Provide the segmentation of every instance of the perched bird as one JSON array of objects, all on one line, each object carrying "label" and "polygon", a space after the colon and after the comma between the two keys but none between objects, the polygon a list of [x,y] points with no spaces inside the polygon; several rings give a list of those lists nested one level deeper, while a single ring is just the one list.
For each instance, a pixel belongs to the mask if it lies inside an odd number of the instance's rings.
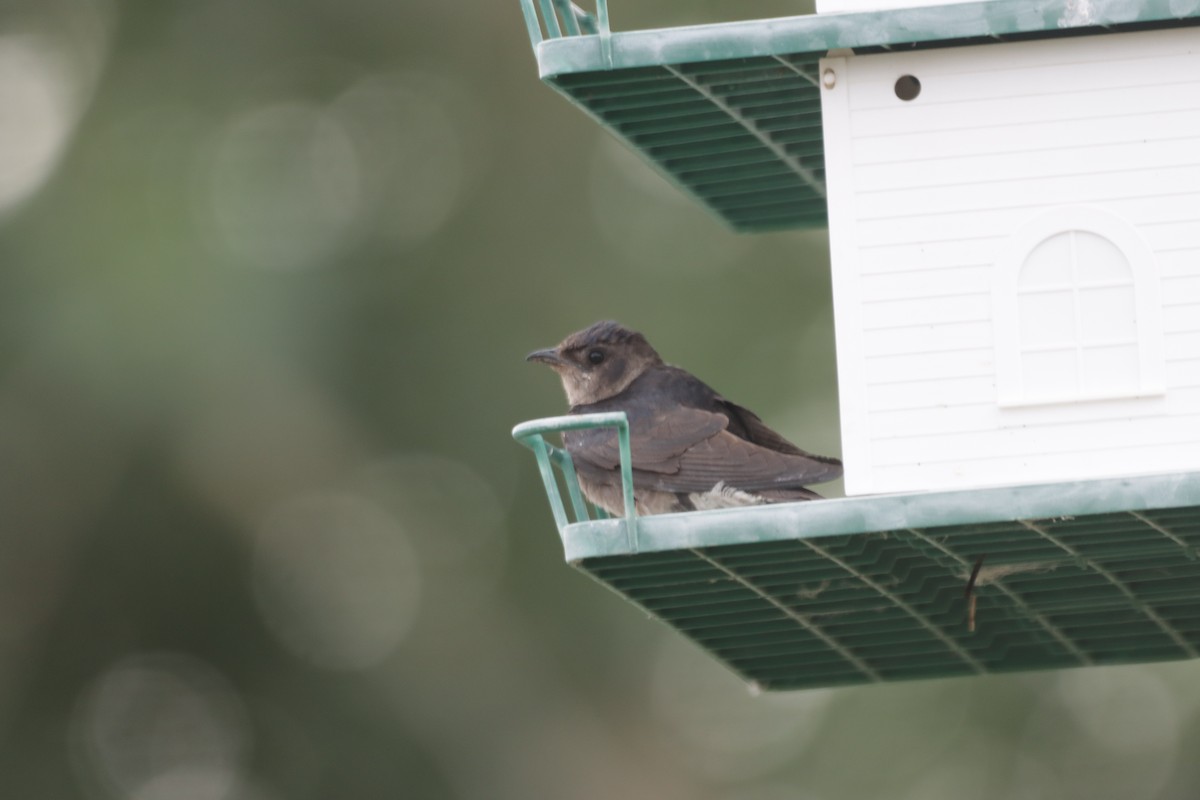
[{"label": "perched bird", "polygon": [[[567,336],[557,347],[531,352],[525,360],[543,363],[559,374],[572,414],[625,411],[629,422],[635,502],[638,513],[649,514],[815,499],[821,497],[804,486],[835,479],[843,473],[840,460],[806,453],[766,426],[756,414],[726,399],[685,370],[665,364],[643,335],[608,320]],[[616,515],[624,514],[618,441],[615,429],[590,429],[563,433],[564,444],[573,459],[584,494],[590,501]]]}]

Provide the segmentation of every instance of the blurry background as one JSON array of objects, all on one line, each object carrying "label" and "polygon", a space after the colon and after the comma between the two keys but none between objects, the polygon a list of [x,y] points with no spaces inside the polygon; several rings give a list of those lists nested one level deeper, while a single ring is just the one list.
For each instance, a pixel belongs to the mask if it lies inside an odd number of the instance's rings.
[{"label": "blurry background", "polygon": [[[658,348],[817,453],[839,452],[825,232],[735,237],[539,81],[517,0],[473,4],[407,0],[7,0],[0,12],[0,797],[156,800],[303,800],[307,798],[815,800],[819,798],[1192,798],[1200,778],[1200,672],[1193,663],[757,696],[683,639],[565,565],[531,455],[509,439],[513,423],[565,410],[556,379],[522,356],[602,317],[643,329]],[[810,4],[613,0],[615,29],[810,12]]]}]

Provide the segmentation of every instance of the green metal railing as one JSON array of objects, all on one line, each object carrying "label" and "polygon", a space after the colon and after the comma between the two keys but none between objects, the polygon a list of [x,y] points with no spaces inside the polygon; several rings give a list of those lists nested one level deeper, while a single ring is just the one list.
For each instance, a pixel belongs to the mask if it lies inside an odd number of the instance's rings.
[{"label": "green metal railing", "polygon": [[[606,64],[612,66],[611,34],[608,15],[607,0],[595,0],[596,15],[589,14],[569,0],[535,0],[520,0],[531,43],[534,48],[545,39],[557,39],[566,36],[596,35],[600,37],[601,52]],[[543,37],[543,25],[546,32]]]},{"label": "green metal railing", "polygon": [[[549,433],[560,433],[564,431],[599,428],[617,428],[625,515],[622,521],[631,553],[638,551],[637,519],[634,501],[630,440],[628,420],[624,412],[573,415],[545,418],[519,424],[512,431],[513,438],[534,452],[554,518],[561,537],[567,525],[571,524],[554,473],[554,466],[562,472],[570,499],[575,522],[586,522],[592,519],[588,504],[583,497],[572,458],[566,450],[547,443],[543,435]],[[592,505],[598,519],[608,518],[607,511]]]},{"label": "green metal railing", "polygon": [[[523,11],[531,42],[535,46],[545,38],[561,38],[562,36],[597,35],[608,36],[609,30],[607,0],[596,0],[597,15],[589,14],[569,0],[535,0],[521,0]],[[545,37],[542,34],[542,23],[545,27]],[[538,6],[542,16],[539,22]]]}]

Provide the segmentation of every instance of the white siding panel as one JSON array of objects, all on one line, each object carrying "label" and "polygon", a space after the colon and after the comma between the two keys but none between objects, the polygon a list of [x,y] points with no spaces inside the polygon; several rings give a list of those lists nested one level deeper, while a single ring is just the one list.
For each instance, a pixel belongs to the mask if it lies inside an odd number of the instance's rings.
[{"label": "white siding panel", "polygon": [[[1068,66],[1082,62],[1119,63],[1122,69],[1137,60],[1184,59],[1195,54],[1195,30],[1181,29],[1155,32],[1151,35],[1132,33],[1055,40],[1051,42],[1035,41],[1007,43],[1002,47],[987,45],[972,48],[965,59],[961,54],[966,48],[951,48],[923,51],[919,60],[920,69],[925,74],[942,75],[976,75],[991,72],[1011,72],[1015,70],[1031,70],[1037,73],[1049,72],[1059,65]],[[856,81],[866,82],[895,80],[898,64],[907,69],[912,62],[902,54],[874,56],[857,60],[854,65]]]},{"label": "white siding panel", "polygon": [[864,275],[861,281],[862,301],[867,304],[900,299],[960,295],[990,291],[993,268],[991,264],[963,265],[955,269],[947,269],[939,274],[931,274],[927,271],[921,270]]},{"label": "white siding panel", "polygon": [[1166,371],[1168,386],[1173,387],[1200,387],[1200,356],[1192,358],[1167,361]]},{"label": "white siding panel", "polygon": [[922,491],[932,487],[963,488],[1011,484],[1025,484],[1167,472],[1192,471],[1196,469],[1196,449],[1199,442],[1195,439],[1169,444],[1137,444],[1131,447],[1110,448],[1085,452],[1043,453],[999,457],[959,463],[925,463],[877,468],[871,477],[876,491]]},{"label": "white siding panel", "polygon": [[889,329],[881,329],[866,331],[863,336],[863,351],[867,358],[889,355],[901,355],[994,347],[992,324],[990,320],[981,322],[930,324]]},{"label": "white siding panel", "polygon": [[1125,425],[1130,421],[1155,416],[1179,420],[1194,416],[1200,407],[1200,385],[1176,387],[1166,397],[1113,399],[1109,401],[1075,404],[1069,408],[1054,404],[1033,407],[1000,409],[993,403],[977,403],[957,405],[931,405],[927,408],[912,408],[878,411],[871,415],[871,438],[875,441],[917,439],[945,433],[987,433],[1006,428],[1051,429],[1098,422]]},{"label": "white siding panel", "polygon": [[[1186,92],[1186,85],[1200,80],[1200,60],[1193,54],[1156,54],[1143,49],[1140,54],[1130,57],[1105,60],[1102,50],[1076,54],[1069,62],[1050,65],[1022,62],[1015,67],[1010,56],[1005,67],[956,71],[939,69],[935,59],[927,59],[913,73],[921,82],[921,101],[926,106],[960,107],[966,103],[1004,102],[1018,96],[1022,98],[1063,97],[1075,98],[1100,93],[1119,95],[1125,90],[1174,84]],[[871,76],[856,69],[854,87],[850,95],[850,107],[853,115],[873,110],[885,110],[897,107],[894,92],[895,72]],[[1096,69],[1096,61],[1105,61],[1104,69]]]},{"label": "white siding panel", "polygon": [[991,292],[984,293],[977,293],[947,297],[927,297],[877,302],[863,307],[863,331],[937,324],[986,321],[991,317]]},{"label": "white siding panel", "polygon": [[[867,222],[858,226],[857,253],[863,274],[909,270],[953,268],[994,262],[1006,240],[997,230],[1012,231],[1026,220],[1053,206],[1039,203],[991,212],[984,221],[974,212],[946,215],[926,221],[908,218]],[[1189,218],[1154,221],[1149,206],[1163,207],[1159,199],[1147,198],[1147,202],[1126,199],[1105,204],[1116,213],[1131,220],[1158,258],[1164,274],[1200,270],[1200,209],[1178,208],[1175,213],[1194,213]],[[1094,203],[1099,198],[1087,198],[1075,202]],[[1178,205],[1171,201],[1170,205],[1174,210]]]},{"label": "white siding panel", "polygon": [[1060,151],[1074,147],[1086,147],[1124,142],[1163,141],[1200,136],[1200,110],[1175,108],[1154,113],[1108,115],[1102,118],[1077,119],[1029,120],[1000,127],[984,127],[965,137],[960,130],[932,131],[884,136],[864,136],[853,140],[854,161],[861,166],[895,163],[898,159],[913,163],[947,158],[1043,151]]},{"label": "white siding panel", "polygon": [[[1165,183],[1158,195],[1130,196],[1109,199],[1106,203],[1111,210],[1142,228],[1143,233],[1155,250],[1171,250],[1200,247],[1200,195],[1194,186],[1180,186]],[[1161,236],[1174,238],[1175,244],[1151,241],[1155,229],[1160,229]],[[1181,236],[1191,236],[1185,240]]]},{"label": "white siding panel", "polygon": [[1135,448],[1140,445],[1162,445],[1191,440],[1200,449],[1200,413],[1183,416],[1091,421],[1053,427],[1010,428],[974,433],[947,432],[921,437],[920,442],[910,439],[877,439],[872,442],[872,453],[878,466],[894,466],[913,463],[915,457],[923,463],[960,462],[1027,455],[1102,451],[1117,448]]},{"label": "white siding panel", "polygon": [[1162,279],[1163,302],[1165,306],[1196,305],[1200,306],[1200,274],[1190,276],[1174,276]]},{"label": "white siding panel", "polygon": [[873,413],[871,420],[872,441],[905,440],[927,436],[931,434],[968,432],[976,433],[995,429],[999,424],[999,410],[993,402],[975,404],[898,409]]},{"label": "white siding panel", "polygon": [[1200,306],[1190,305],[1165,305],[1163,311],[1163,328],[1166,333],[1179,332],[1189,332],[1200,330]]},{"label": "white siding panel", "polygon": [[1164,353],[1167,361],[1179,361],[1195,358],[1200,352],[1200,320],[1198,320],[1197,329],[1190,331],[1167,331],[1164,337]]},{"label": "white siding panel", "polygon": [[[1184,277],[1200,275],[1200,248],[1177,250],[1158,250],[1156,254],[1156,261],[1158,265],[1160,274],[1164,279],[1176,277]],[[1197,209],[1197,220],[1192,224],[1200,226],[1200,209]]]},{"label": "white siding panel", "polygon": [[[1005,237],[993,234],[973,239],[960,238],[910,242],[884,242],[874,245],[862,242],[858,248],[859,270],[863,276],[905,272],[959,269],[965,266],[972,267],[993,262],[996,254],[1005,241]],[[930,276],[931,281],[940,280],[942,276]]]},{"label": "white siding panel", "polygon": [[[1200,209],[1189,210],[1192,216],[1179,218],[1173,216],[1165,221],[1158,222],[1147,219],[1138,227],[1151,248],[1156,252],[1184,250],[1196,250],[1194,257],[1200,257]],[[1122,213],[1119,205],[1114,204],[1114,211]]]},{"label": "white siding panel", "polygon": [[[1079,175],[1110,176],[1109,180],[1118,180],[1120,175],[1134,169],[1168,169],[1187,164],[1200,164],[1200,135],[1192,137],[1153,141],[1148,139],[1067,146],[1062,148],[995,154],[983,158],[973,155],[924,160],[900,159],[892,163],[863,166],[855,171],[856,188],[861,193],[907,191],[918,188],[950,189],[985,183],[1005,183]],[[1195,185],[1178,180],[1171,182],[1184,191],[1195,191]],[[1148,128],[1142,128],[1143,137],[1152,131]]]},{"label": "white siding panel", "polygon": [[[858,225],[860,247],[878,247],[932,242],[982,240],[997,236],[997,230],[1011,232],[1037,213],[1062,205],[1103,205],[1138,227],[1153,251],[1200,248],[1200,215],[1178,218],[1184,212],[1166,190],[1177,179],[1200,181],[1200,165],[1137,174],[1118,191],[1111,179],[1101,176],[1070,176],[1033,181],[996,184],[947,193],[927,189],[892,193],[891,204],[882,202],[877,195],[865,195],[858,201],[863,213]],[[994,259],[997,251],[978,244],[976,253],[968,253],[968,264],[979,264],[981,259]],[[1155,221],[1155,208],[1159,214],[1171,214],[1167,221]],[[908,261],[910,267],[920,265]]]},{"label": "white siding panel", "polygon": [[939,402],[948,407],[982,403],[995,404],[996,398],[995,379],[990,376],[977,377],[959,377],[920,382],[911,382],[868,386],[866,390],[866,406],[871,414],[882,411],[912,408],[926,408]]},{"label": "white siding panel", "polygon": [[945,351],[867,358],[865,374],[869,386],[888,384],[935,381],[958,377],[990,377],[995,374],[994,347],[979,349]]},{"label": "white siding panel", "polygon": [[936,397],[931,398],[928,406],[874,411],[871,418],[872,441],[895,440],[919,440],[925,437],[951,433],[987,434],[1003,428],[1050,429],[1085,423],[1126,423],[1130,420],[1151,417],[1187,417],[1200,409],[1200,386],[1175,389],[1164,397],[1122,399],[1076,404],[1069,408],[1059,405],[1052,405],[1000,409],[992,402],[951,405],[941,405]]},{"label": "white siding panel", "polygon": [[[856,131],[869,132],[862,135],[880,137],[901,134],[918,134],[952,130],[971,134],[983,130],[1018,125],[1030,120],[1042,122],[1090,119],[1098,122],[1121,113],[1113,109],[1137,109],[1139,113],[1156,114],[1179,109],[1181,95],[1200,94],[1200,79],[1184,83],[1168,83],[1068,94],[1069,86],[1060,94],[1021,95],[1021,86],[1012,86],[1009,97],[937,105],[919,102],[898,105],[893,94],[889,107],[853,112],[851,122]],[[922,83],[922,100],[927,91]]]},{"label": "white siding panel", "polygon": [[[894,217],[890,219],[860,220],[857,226],[859,244],[863,248],[952,241],[967,245],[968,250],[974,250],[966,263],[975,264],[995,259],[997,252],[994,242],[998,231],[1011,232],[1037,210],[1052,207],[1048,204],[1042,206],[1030,205],[1027,200],[1024,204],[1011,208],[998,210],[982,216],[974,211],[944,214],[936,217]],[[921,262],[908,262],[903,266],[918,267]]]},{"label": "white siding panel", "polygon": [[1173,387],[1166,397],[1168,414],[1177,417],[1185,416],[1200,408],[1200,385],[1186,387]]},{"label": "white siding panel", "polygon": [[[1128,218],[1134,224],[1160,219],[1164,213],[1196,206],[1196,187],[1200,185],[1200,140],[1188,149],[1187,159],[1172,167],[1168,161],[1144,170],[1131,160],[1123,164],[1097,163],[1090,168],[1074,164],[1061,174],[1056,174],[1053,158],[1047,161],[1040,177],[1005,177],[1002,170],[975,181],[951,185],[874,191],[859,194],[857,203],[860,221],[896,220],[913,232],[930,230],[945,217],[983,216],[980,226],[997,219],[996,211],[1085,203],[1102,203],[1115,210],[1119,201],[1135,200],[1126,207],[1140,218]],[[986,227],[973,227],[966,230],[983,232]],[[931,238],[929,233],[920,233],[919,239]]]}]

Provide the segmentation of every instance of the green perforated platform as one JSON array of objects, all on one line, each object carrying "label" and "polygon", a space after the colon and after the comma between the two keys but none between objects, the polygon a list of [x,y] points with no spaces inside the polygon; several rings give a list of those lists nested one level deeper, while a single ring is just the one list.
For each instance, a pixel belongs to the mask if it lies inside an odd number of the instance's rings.
[{"label": "green perforated platform", "polygon": [[587,109],[648,158],[668,177],[737,229],[746,231],[827,225],[820,99],[815,79],[816,59],[786,58],[757,58],[623,70],[611,73],[558,76],[548,81]]},{"label": "green perforated platform", "polygon": [[1200,24],[1200,4],[1169,0],[1002,0],[874,12],[812,15],[641,31],[609,32],[607,0],[596,0],[596,19],[563,0],[537,0],[521,0],[542,78],[647,158],[664,175],[736,229],[745,231],[824,226],[827,216],[817,61],[832,49],[866,53]]},{"label": "green perforated platform", "polygon": [[[689,637],[748,680],[765,689],[791,689],[881,681],[1191,658],[1200,652],[1200,473],[1156,475],[1057,484],[853,498],[623,519],[586,519],[587,509],[572,499],[579,522],[569,523],[549,464],[568,465],[564,452],[546,445],[540,434],[563,426],[563,419],[519,425],[514,434],[538,454],[568,561]],[[970,595],[975,596],[974,631],[971,627]]]},{"label": "green perforated platform", "polygon": [[[580,559],[575,564],[694,640],[747,679],[764,688],[781,689],[1195,657],[1200,647],[1200,566],[1194,551],[1200,540],[1200,508],[1193,507],[1070,518],[892,530],[833,536],[807,536],[800,525],[791,539]],[[973,589],[977,597],[974,632],[969,629],[969,603],[965,589],[978,557],[985,557]]]}]

